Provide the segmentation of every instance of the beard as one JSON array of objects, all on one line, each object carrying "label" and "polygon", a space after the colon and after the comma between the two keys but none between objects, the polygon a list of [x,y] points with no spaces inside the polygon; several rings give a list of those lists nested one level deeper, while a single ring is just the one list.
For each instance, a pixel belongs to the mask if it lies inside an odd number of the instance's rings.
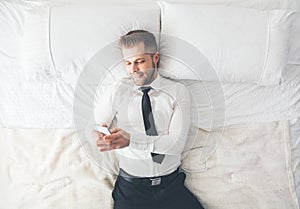
[{"label": "beard", "polygon": [[[140,71],[130,74],[131,77],[136,85],[147,85],[149,84],[155,79],[156,67],[155,63],[154,63],[152,59],[152,68],[150,73],[148,70],[145,78],[145,73]],[[140,79],[142,79],[144,80],[140,82]]]}]

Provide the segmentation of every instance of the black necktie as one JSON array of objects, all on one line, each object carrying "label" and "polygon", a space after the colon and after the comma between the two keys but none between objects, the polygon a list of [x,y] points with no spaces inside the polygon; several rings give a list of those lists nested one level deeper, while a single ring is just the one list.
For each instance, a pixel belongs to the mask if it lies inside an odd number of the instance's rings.
[{"label": "black necktie", "polygon": [[[141,91],[143,92],[142,102],[142,106],[143,118],[145,130],[147,135],[154,136],[158,136],[154,121],[151,105],[150,100],[148,93],[151,89],[151,87],[141,87]],[[164,156],[165,155],[161,154],[151,153],[153,161],[159,163],[163,162]]]}]

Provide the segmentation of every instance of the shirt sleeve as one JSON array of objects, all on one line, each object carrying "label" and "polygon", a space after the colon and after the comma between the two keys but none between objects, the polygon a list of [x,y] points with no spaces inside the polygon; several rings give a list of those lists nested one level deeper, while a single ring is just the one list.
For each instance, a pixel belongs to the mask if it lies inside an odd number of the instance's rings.
[{"label": "shirt sleeve", "polygon": [[114,85],[109,89],[101,96],[100,100],[96,105],[94,111],[94,116],[96,124],[99,125],[103,123],[106,123],[109,127],[112,122],[115,116],[117,111],[116,111],[114,103],[115,98],[115,94],[119,86],[119,83],[118,83]]},{"label": "shirt sleeve", "polygon": [[170,120],[169,130],[168,134],[161,135],[155,136],[148,136],[144,133],[130,132],[130,141],[129,148],[137,150],[142,150],[146,152],[151,152],[160,154],[175,155],[179,155],[182,153],[185,146],[190,125],[190,97],[189,92],[185,86],[181,85],[177,92],[176,97],[175,105],[172,116]]},{"label": "shirt sleeve", "polygon": [[116,112],[113,105],[114,101],[114,95],[117,87],[116,85],[112,85],[111,87],[105,89],[104,93],[102,93],[99,97],[98,102],[95,104],[93,113],[90,118],[86,129],[89,132],[93,130],[98,126],[104,123],[106,123],[109,127],[112,122],[115,116]]}]

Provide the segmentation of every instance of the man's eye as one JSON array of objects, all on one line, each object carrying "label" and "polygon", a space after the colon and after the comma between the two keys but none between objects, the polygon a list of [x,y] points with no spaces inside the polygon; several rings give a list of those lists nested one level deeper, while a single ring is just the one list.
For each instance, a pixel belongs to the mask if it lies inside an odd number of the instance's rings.
[{"label": "man's eye", "polygon": [[130,65],[132,63],[128,62],[125,62],[125,65]]},{"label": "man's eye", "polygon": [[141,64],[145,62],[145,60],[139,60],[135,63],[140,64]]}]

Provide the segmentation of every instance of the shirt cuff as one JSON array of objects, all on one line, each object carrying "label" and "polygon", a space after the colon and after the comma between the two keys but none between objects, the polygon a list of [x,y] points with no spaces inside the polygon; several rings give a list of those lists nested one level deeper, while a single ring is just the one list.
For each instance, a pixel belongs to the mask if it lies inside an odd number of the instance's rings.
[{"label": "shirt cuff", "polygon": [[133,132],[134,133],[130,133],[130,139],[129,148],[131,149],[143,151],[148,152],[152,152],[154,148],[154,145],[153,140],[150,139],[150,137],[143,133],[139,133]]}]

